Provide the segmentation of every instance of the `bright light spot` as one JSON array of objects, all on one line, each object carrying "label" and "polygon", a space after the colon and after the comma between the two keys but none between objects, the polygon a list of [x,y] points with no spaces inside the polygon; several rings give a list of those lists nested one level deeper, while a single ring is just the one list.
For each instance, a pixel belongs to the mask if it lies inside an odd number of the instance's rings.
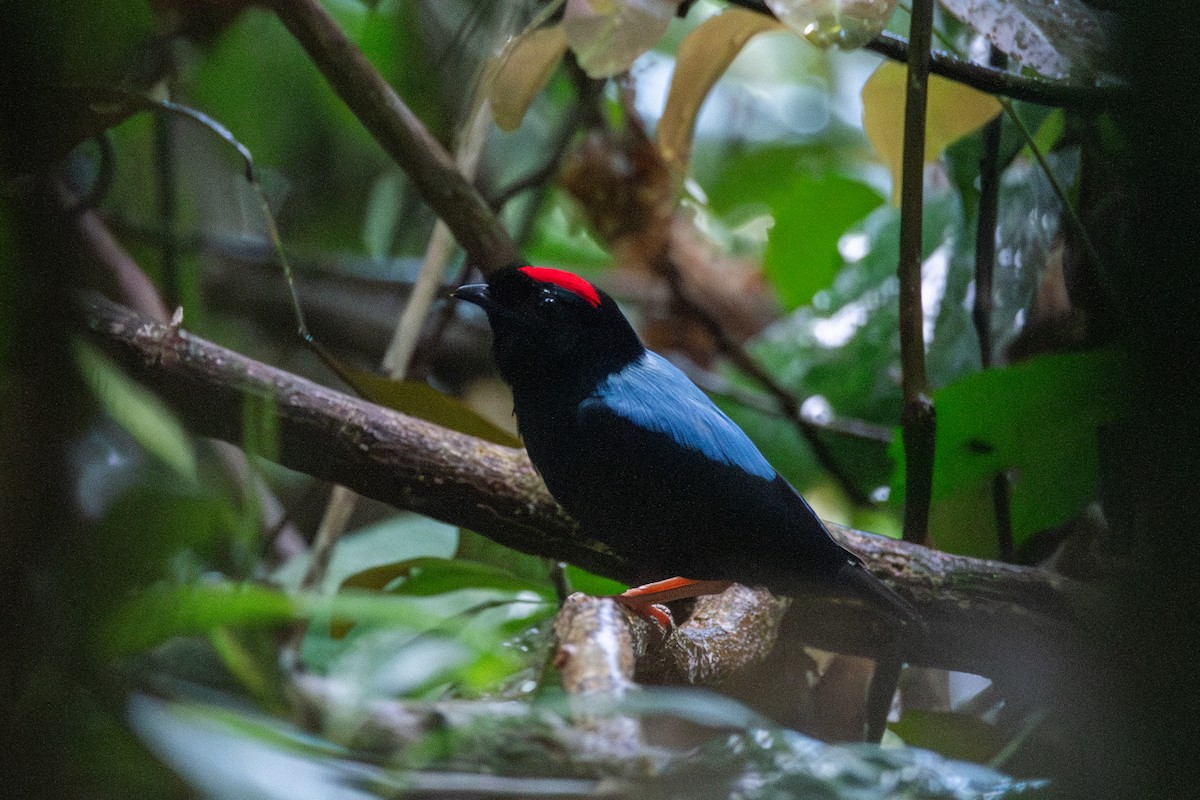
[{"label": "bright light spot", "polygon": [[922,278],[921,293],[923,313],[923,333],[926,350],[932,341],[936,322],[945,290],[949,264],[950,244],[947,242],[936,249],[922,265]]},{"label": "bright light spot", "polygon": [[890,496],[890,487],[886,485],[882,485],[873,490],[870,494],[870,498],[873,502],[880,503],[886,502]]},{"label": "bright light spot", "polygon": [[811,395],[804,400],[800,408],[801,418],[816,424],[827,424],[833,419],[833,413],[831,405],[827,399],[820,395]]},{"label": "bright light spot", "polygon": [[834,348],[844,346],[866,322],[868,310],[863,301],[858,300],[847,304],[828,318],[818,320],[813,323],[812,332],[814,337],[820,345],[829,348]]},{"label": "bright light spot", "polygon": [[841,236],[838,242],[838,251],[842,258],[849,264],[857,263],[870,252],[870,238],[864,233],[858,232],[856,233],[848,233]]},{"label": "bright light spot", "polygon": [[691,177],[687,177],[684,182],[684,190],[701,205],[708,205],[708,198],[702,187]]}]

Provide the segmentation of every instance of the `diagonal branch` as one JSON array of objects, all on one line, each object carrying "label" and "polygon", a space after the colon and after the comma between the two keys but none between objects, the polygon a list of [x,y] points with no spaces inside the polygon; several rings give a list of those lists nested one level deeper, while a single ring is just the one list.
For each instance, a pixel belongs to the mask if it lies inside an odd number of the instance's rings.
[{"label": "diagonal branch", "polygon": [[272,0],[269,5],[303,48],[337,94],[413,182],[423,199],[452,232],[472,262],[487,271],[519,260],[517,250],[509,234],[475,187],[465,178],[443,146],[431,134],[317,0]]},{"label": "diagonal branch", "polygon": [[[597,573],[633,583],[642,577],[635,562],[585,537],[549,495],[523,451],[498,446],[375,406],[250,359],[93,295],[84,300],[87,325],[99,345],[174,407],[190,431],[236,443],[241,442],[245,409],[272,405],[278,417],[280,449],[275,458],[284,466],[345,485],[366,496],[471,529],[516,550],[576,564]],[[831,525],[834,535],[918,608],[930,632],[906,652],[909,662],[994,675],[1037,665],[1044,677],[1065,672],[1079,637],[1076,601],[1083,590],[1075,583],[1043,571],[942,553],[926,548]],[[799,626],[802,639],[825,649],[874,656],[888,643],[890,621],[869,608],[825,596],[796,598],[785,625]]]}]

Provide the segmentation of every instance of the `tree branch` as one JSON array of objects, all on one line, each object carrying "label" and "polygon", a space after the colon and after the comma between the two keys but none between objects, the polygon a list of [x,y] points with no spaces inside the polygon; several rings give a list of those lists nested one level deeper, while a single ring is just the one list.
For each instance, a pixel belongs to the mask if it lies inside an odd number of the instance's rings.
[{"label": "tree branch", "polygon": [[[191,431],[239,444],[246,408],[270,404],[278,415],[280,448],[275,457],[284,466],[348,486],[363,495],[470,529],[517,550],[566,562],[630,583],[643,578],[636,563],[583,536],[548,493],[523,451],[502,447],[405,416],[315,384],[140,315],[94,294],[84,300],[87,325],[99,345],[173,406]],[[993,675],[1038,667],[1044,676],[1065,671],[1078,638],[1077,584],[1043,571],[937,552],[931,549],[830,525],[836,538],[863,558],[869,567],[915,605],[928,625],[930,633],[904,650],[909,662]],[[814,596],[795,598],[786,621],[802,639],[824,649],[873,657],[890,646],[892,621],[871,608],[843,600]]]},{"label": "tree branch", "polygon": [[[935,74],[988,93],[1045,106],[1099,110],[1117,105],[1130,94],[1124,87],[1097,87],[1021,76],[1004,70],[975,64],[943,51],[933,51],[929,70]],[[885,31],[864,47],[885,57],[901,63],[907,62],[909,43],[903,38]],[[725,0],[730,4],[773,16],[772,12],[762,0]]]}]

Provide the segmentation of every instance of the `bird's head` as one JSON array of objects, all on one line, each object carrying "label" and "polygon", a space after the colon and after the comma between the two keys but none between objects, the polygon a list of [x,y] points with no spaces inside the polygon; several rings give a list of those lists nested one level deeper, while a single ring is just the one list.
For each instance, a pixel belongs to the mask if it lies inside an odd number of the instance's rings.
[{"label": "bird's head", "polygon": [[534,382],[573,383],[584,389],[637,359],[644,353],[644,348],[629,323],[612,298],[579,276],[561,270],[531,266],[507,267],[492,274],[486,284],[463,285],[453,293],[453,297],[481,306],[486,312],[494,334],[494,353],[502,376],[515,388],[523,388]]}]

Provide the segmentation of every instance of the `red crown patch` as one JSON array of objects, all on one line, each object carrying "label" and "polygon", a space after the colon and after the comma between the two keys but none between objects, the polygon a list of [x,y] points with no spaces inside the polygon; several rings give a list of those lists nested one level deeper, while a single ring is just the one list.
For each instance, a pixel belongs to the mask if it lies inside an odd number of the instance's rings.
[{"label": "red crown patch", "polygon": [[567,290],[583,299],[593,307],[598,307],[601,302],[598,292],[589,282],[574,274],[557,269],[533,266],[522,266],[518,271],[537,281],[552,284]]}]

